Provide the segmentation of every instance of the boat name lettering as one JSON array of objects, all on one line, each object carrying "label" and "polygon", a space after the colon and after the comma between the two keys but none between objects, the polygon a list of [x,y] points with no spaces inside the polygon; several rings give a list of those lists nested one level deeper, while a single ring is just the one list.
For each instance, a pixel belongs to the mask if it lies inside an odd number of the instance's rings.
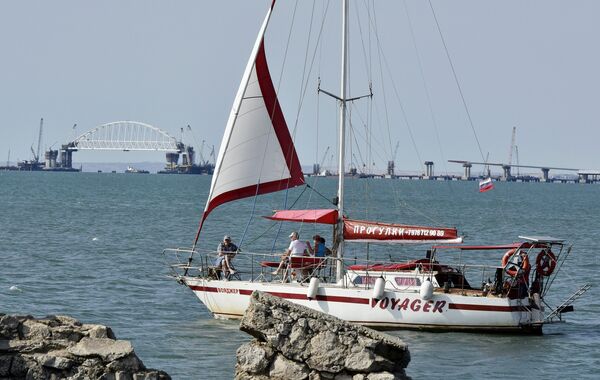
[{"label": "boat name lettering", "polygon": [[380,236],[420,236],[443,237],[446,231],[439,229],[419,229],[411,228],[391,227],[373,226],[369,226],[357,224],[353,226],[353,233],[356,234],[377,235]]},{"label": "boat name lettering", "polygon": [[224,293],[239,294],[239,290],[238,289],[224,288],[217,288],[217,291],[220,293]]},{"label": "boat name lettering", "polygon": [[445,307],[447,302],[442,300],[433,302],[434,301],[422,301],[421,299],[399,298],[391,298],[385,297],[380,300],[371,300],[371,307],[374,308],[378,305],[382,309],[401,310],[417,312],[419,311],[437,313],[435,312],[443,313]]}]

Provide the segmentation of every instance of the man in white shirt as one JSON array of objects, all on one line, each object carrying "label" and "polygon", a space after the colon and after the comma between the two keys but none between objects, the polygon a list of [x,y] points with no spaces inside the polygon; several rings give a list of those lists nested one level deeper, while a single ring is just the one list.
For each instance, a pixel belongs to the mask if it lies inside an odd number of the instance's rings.
[{"label": "man in white shirt", "polygon": [[306,242],[300,241],[298,233],[294,231],[288,236],[292,239],[286,253],[289,256],[304,256],[306,253],[308,248]]},{"label": "man in white shirt", "polygon": [[291,240],[289,247],[283,255],[280,263],[277,269],[271,274],[277,275],[281,269],[288,261],[288,256],[305,256],[307,251],[307,244],[304,242],[299,240],[299,236],[298,232],[293,231],[289,236]]}]

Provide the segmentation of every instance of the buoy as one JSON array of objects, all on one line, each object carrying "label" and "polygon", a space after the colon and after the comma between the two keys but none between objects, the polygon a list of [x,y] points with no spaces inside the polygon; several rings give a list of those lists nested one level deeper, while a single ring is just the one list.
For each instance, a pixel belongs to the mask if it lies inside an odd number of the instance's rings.
[{"label": "buoy", "polygon": [[373,294],[372,298],[376,300],[379,300],[383,298],[383,296],[385,288],[385,279],[382,277],[380,277],[376,279],[373,290]]},{"label": "buoy", "polygon": [[10,287],[9,290],[15,292],[19,292],[23,291],[16,285],[14,285]]},{"label": "buoy", "polygon": [[311,278],[307,292],[307,298],[310,300],[315,299],[317,294],[320,282],[318,278],[316,277],[312,277],[314,278]]},{"label": "buoy", "polygon": [[420,290],[420,297],[425,300],[430,300],[433,296],[433,287],[432,283],[428,277],[421,285]]}]

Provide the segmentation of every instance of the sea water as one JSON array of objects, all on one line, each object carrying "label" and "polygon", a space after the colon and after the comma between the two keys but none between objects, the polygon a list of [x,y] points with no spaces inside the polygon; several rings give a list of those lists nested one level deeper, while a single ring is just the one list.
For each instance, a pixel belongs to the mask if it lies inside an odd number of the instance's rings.
[{"label": "sea water", "polygon": [[[138,355],[148,367],[163,369],[177,379],[228,379],[233,378],[236,348],[251,338],[238,330],[238,322],[215,320],[191,292],[168,277],[168,266],[161,253],[165,247],[188,247],[192,244],[210,184],[209,176],[85,173],[0,172],[0,312],[31,315],[68,314],[86,323],[100,323],[112,327],[118,338],[131,340]],[[553,285],[548,301],[555,306],[587,282],[594,287],[575,303],[575,313],[566,314],[567,323],[545,326],[543,337],[486,334],[395,331],[409,346],[412,358],[406,373],[415,378],[436,377],[470,379],[493,378],[595,378],[600,364],[600,339],[598,275],[599,268],[600,186],[579,184],[497,183],[494,190],[480,195],[475,182],[408,181],[385,179],[347,179],[345,212],[352,217],[400,223],[440,226],[457,226],[468,244],[510,243],[520,235],[548,235],[567,239],[574,247]],[[315,190],[300,188],[220,206],[208,218],[198,246],[213,250],[226,233],[245,251],[281,252],[288,243],[287,236],[292,229],[299,230],[303,240],[318,232],[330,240],[331,231],[322,226],[274,223],[261,217],[281,208],[330,208],[337,184],[334,178],[307,178]],[[426,247],[368,247],[370,256],[422,258]],[[481,253],[468,252],[460,255],[461,261],[499,266],[502,252],[493,251]],[[349,246],[348,257],[362,258],[367,250],[364,245]],[[448,251],[439,261],[456,260],[458,253]]]}]

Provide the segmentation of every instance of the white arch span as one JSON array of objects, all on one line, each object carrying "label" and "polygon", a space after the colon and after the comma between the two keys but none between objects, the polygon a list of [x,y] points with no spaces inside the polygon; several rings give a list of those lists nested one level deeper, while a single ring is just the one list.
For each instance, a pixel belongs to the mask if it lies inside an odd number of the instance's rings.
[{"label": "white arch span", "polygon": [[149,151],[180,151],[181,149],[175,138],[171,136],[165,131],[151,125],[145,123],[133,121],[118,121],[104,124],[90,130],[77,137],[70,145],[75,149],[80,150],[96,150]]}]

